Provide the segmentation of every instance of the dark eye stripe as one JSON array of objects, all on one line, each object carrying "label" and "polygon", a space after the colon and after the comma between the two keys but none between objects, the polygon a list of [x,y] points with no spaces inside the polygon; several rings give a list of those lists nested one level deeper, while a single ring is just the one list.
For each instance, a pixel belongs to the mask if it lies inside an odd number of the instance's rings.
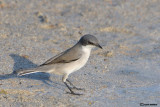
[{"label": "dark eye stripe", "polygon": [[88,44],[95,45],[95,44],[91,42],[87,42],[90,43]]}]

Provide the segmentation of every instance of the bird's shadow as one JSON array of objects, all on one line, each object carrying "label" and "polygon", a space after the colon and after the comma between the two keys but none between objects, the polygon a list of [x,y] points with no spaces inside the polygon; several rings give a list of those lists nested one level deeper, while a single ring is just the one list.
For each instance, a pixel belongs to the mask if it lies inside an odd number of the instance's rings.
[{"label": "bird's shadow", "polygon": [[11,78],[26,78],[35,80],[39,80],[48,85],[53,86],[49,83],[52,83],[60,85],[59,83],[54,82],[50,80],[50,75],[47,73],[37,73],[29,75],[20,76],[16,76],[18,75],[16,74],[18,70],[33,68],[37,67],[38,65],[32,62],[28,59],[22,56],[20,56],[17,54],[10,54],[10,55],[14,61],[13,72],[10,74],[0,75],[0,80],[3,80]]}]

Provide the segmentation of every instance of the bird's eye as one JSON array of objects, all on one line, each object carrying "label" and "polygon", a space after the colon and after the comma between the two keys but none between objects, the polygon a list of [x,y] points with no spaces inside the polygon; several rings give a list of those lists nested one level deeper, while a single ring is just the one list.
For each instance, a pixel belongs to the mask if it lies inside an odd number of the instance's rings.
[{"label": "bird's eye", "polygon": [[94,43],[90,42],[88,42],[88,44],[95,45]]}]

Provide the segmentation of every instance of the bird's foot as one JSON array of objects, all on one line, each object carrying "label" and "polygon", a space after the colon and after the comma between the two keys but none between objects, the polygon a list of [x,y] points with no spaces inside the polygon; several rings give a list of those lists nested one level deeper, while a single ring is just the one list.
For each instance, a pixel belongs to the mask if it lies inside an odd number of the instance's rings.
[{"label": "bird's foot", "polygon": [[79,96],[84,94],[82,94],[71,92],[66,92],[67,94],[78,95]]},{"label": "bird's foot", "polygon": [[83,88],[78,88],[74,85],[67,79],[66,80],[72,87],[72,89],[81,90],[85,91],[85,89]]},{"label": "bird's foot", "polygon": [[83,88],[72,87],[72,89],[80,90],[85,91],[85,89]]}]

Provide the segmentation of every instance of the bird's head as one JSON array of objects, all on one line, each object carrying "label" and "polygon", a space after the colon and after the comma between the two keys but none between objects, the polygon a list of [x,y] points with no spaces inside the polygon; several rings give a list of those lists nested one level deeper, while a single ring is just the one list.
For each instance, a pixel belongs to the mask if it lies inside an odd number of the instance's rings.
[{"label": "bird's head", "polygon": [[82,36],[80,40],[79,41],[82,45],[92,49],[92,48],[97,47],[101,48],[102,49],[101,45],[99,44],[97,38],[94,36],[89,34],[85,34],[87,35]]}]

